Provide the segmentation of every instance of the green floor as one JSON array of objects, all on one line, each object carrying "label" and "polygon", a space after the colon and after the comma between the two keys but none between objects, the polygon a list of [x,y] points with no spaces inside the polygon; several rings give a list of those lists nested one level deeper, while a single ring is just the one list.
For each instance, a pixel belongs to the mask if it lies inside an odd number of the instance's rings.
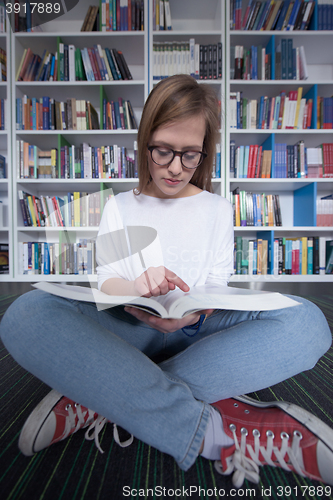
[{"label": "green floor", "polygon": [[[171,457],[163,454],[137,440],[128,448],[122,449],[113,442],[112,427],[109,423],[101,434],[101,445],[105,452],[102,456],[93,443],[84,440],[84,432],[79,432],[68,439],[41,452],[30,458],[24,457],[16,447],[20,430],[29,413],[49,390],[47,386],[27,372],[16,363],[1,344],[0,357],[0,397],[1,405],[0,438],[0,500],[29,499],[64,500],[99,499],[116,500],[124,498],[191,498],[195,499],[250,498],[280,499],[293,498],[315,499],[332,498],[329,487],[282,470],[268,467],[262,468],[259,486],[245,481],[241,491],[235,492],[230,478],[219,475],[214,469],[213,462],[198,457],[194,466],[186,473],[180,470]],[[332,347],[313,369],[252,395],[260,400],[284,399],[294,402],[315,414],[333,428],[333,353]],[[333,296],[326,294],[319,296],[305,296],[322,308],[333,332]],[[0,317],[15,298],[15,294],[0,296]]]}]

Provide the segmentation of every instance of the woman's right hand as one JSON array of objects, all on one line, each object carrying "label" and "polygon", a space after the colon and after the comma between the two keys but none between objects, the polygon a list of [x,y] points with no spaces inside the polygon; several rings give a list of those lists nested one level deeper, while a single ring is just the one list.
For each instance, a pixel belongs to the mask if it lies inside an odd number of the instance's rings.
[{"label": "woman's right hand", "polygon": [[178,286],[182,291],[187,292],[190,290],[189,286],[179,277],[171,271],[163,266],[157,267],[150,267],[143,273],[139,277],[134,280],[134,288],[137,295],[145,297],[155,297],[167,294],[170,290],[174,290]]}]

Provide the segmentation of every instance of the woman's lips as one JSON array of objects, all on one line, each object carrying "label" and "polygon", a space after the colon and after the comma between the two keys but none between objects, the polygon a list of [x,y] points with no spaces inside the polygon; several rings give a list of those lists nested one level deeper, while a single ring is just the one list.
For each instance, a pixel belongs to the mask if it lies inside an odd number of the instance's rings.
[{"label": "woman's lips", "polygon": [[174,180],[172,179],[165,178],[164,181],[169,185],[173,185],[173,186],[178,184],[182,181],[175,179]]}]

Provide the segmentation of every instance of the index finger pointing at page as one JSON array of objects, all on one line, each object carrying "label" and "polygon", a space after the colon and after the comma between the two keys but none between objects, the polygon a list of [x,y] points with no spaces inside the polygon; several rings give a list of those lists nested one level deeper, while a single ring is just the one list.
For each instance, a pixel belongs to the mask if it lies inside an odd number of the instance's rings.
[{"label": "index finger pointing at page", "polygon": [[171,271],[167,269],[165,269],[165,277],[166,279],[174,284],[179,287],[182,291],[187,292],[190,290],[190,287],[179,277],[174,273]]}]

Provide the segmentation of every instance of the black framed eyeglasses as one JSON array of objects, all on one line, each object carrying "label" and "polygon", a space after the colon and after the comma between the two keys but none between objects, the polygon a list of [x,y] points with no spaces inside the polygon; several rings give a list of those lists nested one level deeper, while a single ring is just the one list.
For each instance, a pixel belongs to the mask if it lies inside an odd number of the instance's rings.
[{"label": "black framed eyeglasses", "polygon": [[149,151],[153,162],[160,166],[166,166],[170,164],[174,160],[175,156],[179,156],[181,160],[182,166],[189,169],[193,169],[198,167],[207,156],[207,153],[200,151],[194,151],[190,150],[181,152],[180,151],[176,151],[170,148],[162,146],[148,146]]}]

